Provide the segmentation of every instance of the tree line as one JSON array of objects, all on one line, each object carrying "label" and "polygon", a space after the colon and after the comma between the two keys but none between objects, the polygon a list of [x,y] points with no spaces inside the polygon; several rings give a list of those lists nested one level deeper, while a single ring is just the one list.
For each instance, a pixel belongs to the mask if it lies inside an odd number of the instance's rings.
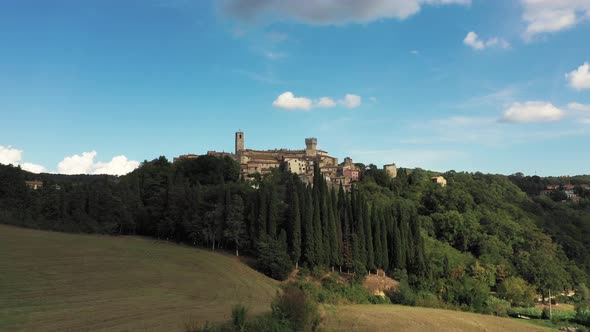
[{"label": "tree line", "polygon": [[[0,222],[36,228],[73,232],[143,235],[215,250],[226,250],[256,258],[261,271],[277,279],[285,279],[294,268],[310,269],[325,268],[361,276],[382,270],[394,277],[408,283],[417,294],[460,306],[482,306],[491,291],[498,291],[515,284],[528,294],[527,287],[532,287],[539,293],[569,289],[588,281],[590,249],[580,234],[587,234],[590,223],[588,210],[555,204],[546,198],[531,199],[506,176],[448,171],[443,174],[449,184],[443,188],[429,180],[434,173],[419,169],[400,169],[395,180],[372,165],[363,168],[360,181],[349,191],[326,182],[317,168],[309,184],[282,168],[250,182],[239,180],[239,165],[229,157],[202,156],[172,163],[163,157],[143,162],[139,168],[126,176],[70,176],[27,173],[17,167],[0,165]],[[33,179],[44,180],[44,186],[37,190],[27,188],[24,181]],[[560,229],[559,222],[567,222],[567,230]]]}]

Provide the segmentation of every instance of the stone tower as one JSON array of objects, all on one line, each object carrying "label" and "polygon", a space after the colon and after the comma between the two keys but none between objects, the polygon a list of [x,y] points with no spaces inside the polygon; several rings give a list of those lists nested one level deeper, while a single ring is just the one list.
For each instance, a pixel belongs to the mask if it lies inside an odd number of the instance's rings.
[{"label": "stone tower", "polygon": [[237,155],[242,151],[244,150],[244,132],[239,131],[235,133],[235,154]]},{"label": "stone tower", "polygon": [[305,150],[306,155],[311,156],[315,156],[317,153],[317,139],[315,138],[306,138],[305,140],[306,148],[306,152]]},{"label": "stone tower", "polygon": [[391,163],[393,164],[388,164],[384,165],[384,169],[390,177],[395,178],[396,178],[397,174],[397,167],[395,163]]}]

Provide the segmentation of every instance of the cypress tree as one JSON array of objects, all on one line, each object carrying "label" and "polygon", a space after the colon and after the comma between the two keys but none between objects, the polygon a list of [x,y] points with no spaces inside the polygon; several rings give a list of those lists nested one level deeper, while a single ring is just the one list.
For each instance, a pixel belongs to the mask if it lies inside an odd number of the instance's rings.
[{"label": "cypress tree", "polygon": [[361,256],[364,254],[360,251],[360,239],[357,234],[353,233],[351,237],[352,247],[352,252],[353,268],[355,273],[361,273],[361,270],[364,270],[364,267]]},{"label": "cypress tree", "polygon": [[416,211],[413,210],[411,222],[411,231],[413,239],[413,249],[414,247],[413,258],[412,273],[420,278],[424,278],[427,274],[426,270],[427,268],[424,250],[424,242],[420,232],[420,227],[419,222]]},{"label": "cypress tree", "polygon": [[372,231],[371,221],[367,204],[363,201],[363,216],[365,231],[365,235],[366,241],[365,241],[367,253],[367,257],[366,260],[367,264],[367,268],[369,271],[375,268],[373,240]]},{"label": "cypress tree", "polygon": [[305,207],[305,216],[303,232],[303,251],[304,257],[306,261],[310,266],[314,265],[316,260],[314,254],[315,248],[313,222],[313,208],[311,194],[311,189],[309,186],[306,190]]},{"label": "cypress tree", "polygon": [[342,239],[343,243],[342,260],[344,266],[349,270],[352,268],[353,262],[352,252],[351,235],[351,222],[350,203],[344,194],[342,189],[339,194],[340,213],[342,229]]},{"label": "cypress tree", "polygon": [[324,264],[324,253],[323,240],[321,218],[320,209],[320,205],[319,190],[314,190],[313,201],[313,226],[314,248],[315,265]]},{"label": "cypress tree", "polygon": [[257,223],[257,238],[260,239],[264,237],[268,234],[267,229],[267,212],[268,214],[267,202],[266,191],[264,187],[259,193],[258,197],[259,201],[259,213]]},{"label": "cypress tree", "polygon": [[340,272],[342,272],[342,267],[344,263],[343,252],[344,254],[343,231],[343,225],[341,217],[340,209],[340,203],[343,196],[344,198],[343,188],[341,184],[339,188],[338,199],[337,199],[334,190],[332,194],[333,201],[332,203],[334,207],[335,222],[337,229],[337,234],[338,250],[336,263],[340,268]]},{"label": "cypress tree", "polygon": [[400,269],[405,269],[406,267],[405,262],[406,264],[406,259],[404,249],[405,244],[403,242],[402,232],[402,228],[400,222],[399,215],[396,213],[394,217],[393,224],[393,255],[392,259],[394,263],[393,267]]},{"label": "cypress tree", "polygon": [[259,200],[258,198],[259,192],[254,192],[249,195],[248,203],[249,209],[247,220],[248,224],[247,227],[248,231],[248,235],[251,241],[251,245],[254,245],[257,240],[257,235],[258,229],[257,224],[259,213]]},{"label": "cypress tree", "polygon": [[380,222],[381,224],[381,245],[383,250],[382,254],[383,264],[383,269],[388,271],[389,267],[389,258],[387,240],[387,236],[388,236],[386,220],[384,218],[383,214],[381,214]]},{"label": "cypress tree", "polygon": [[334,269],[334,265],[339,265],[339,234],[337,226],[335,209],[333,207],[332,199],[336,198],[333,189],[328,197],[329,197],[329,232],[330,251],[329,256],[329,264],[332,265],[332,269]]},{"label": "cypress tree", "polygon": [[371,223],[373,228],[374,246],[374,254],[375,260],[374,262],[377,268],[383,268],[383,262],[382,258],[383,254],[383,248],[381,242],[381,225],[380,225],[376,209],[375,203],[373,203],[371,211]]},{"label": "cypress tree", "polygon": [[301,219],[299,203],[299,195],[297,190],[297,186],[293,186],[292,201],[290,207],[290,214],[291,220],[290,224],[291,228],[291,257],[297,268],[301,255]]},{"label": "cypress tree", "polygon": [[329,194],[326,182],[322,180],[322,191],[320,192],[321,198],[320,205],[321,203],[321,211],[322,237],[322,241],[323,247],[322,249],[323,263],[327,265],[331,265],[331,245],[332,247],[331,239],[331,235],[332,231],[330,227],[330,213],[329,208],[330,204],[328,200],[329,200]]},{"label": "cypress tree", "polygon": [[406,268],[410,267],[413,263],[413,251],[412,238],[410,232],[409,225],[409,221],[408,210],[400,206],[400,219],[401,223],[400,227],[401,231],[401,240],[403,244],[402,248],[405,259],[405,266]]},{"label": "cypress tree", "polygon": [[272,186],[268,191],[267,197],[268,201],[267,206],[268,210],[267,217],[267,231],[271,238],[276,239],[278,234],[277,232],[278,210],[278,203]]},{"label": "cypress tree", "polygon": [[240,195],[234,194],[231,199],[231,201],[228,207],[226,219],[226,226],[227,226],[224,230],[224,237],[229,241],[233,243],[235,247],[235,252],[236,256],[239,256],[239,249],[240,245],[244,239],[245,234],[244,213],[244,207],[243,200]]},{"label": "cypress tree", "polygon": [[367,265],[367,250],[366,245],[365,224],[363,207],[364,205],[364,200],[361,195],[357,194],[357,199],[355,212],[356,212],[357,229],[356,233],[358,237],[359,247],[359,261],[365,268]]}]

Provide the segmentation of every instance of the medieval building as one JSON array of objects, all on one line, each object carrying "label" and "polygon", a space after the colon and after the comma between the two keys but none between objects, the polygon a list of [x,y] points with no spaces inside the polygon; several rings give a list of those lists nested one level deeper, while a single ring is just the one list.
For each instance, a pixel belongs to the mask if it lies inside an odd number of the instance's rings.
[{"label": "medieval building", "polygon": [[245,140],[243,132],[236,132],[235,137],[235,150],[234,157],[240,164],[241,174],[244,179],[248,179],[254,174],[258,173],[263,174],[270,172],[273,168],[277,168],[284,164],[286,169],[293,173],[300,175],[303,181],[308,181],[313,177],[314,165],[317,163],[322,174],[328,179],[336,176],[338,165],[338,159],[334,157],[329,156],[327,152],[317,148],[317,138],[309,138],[305,139],[305,149],[297,150],[284,149],[264,150],[245,149]]},{"label": "medieval building", "polygon": [[[272,171],[272,169],[284,166],[286,170],[299,175],[302,180],[307,183],[311,182],[314,171],[314,167],[317,163],[321,173],[326,179],[330,183],[334,185],[342,185],[346,188],[350,187],[352,183],[358,181],[360,177],[360,169],[353,162],[351,158],[345,158],[343,163],[339,164],[337,158],[329,155],[327,151],[321,150],[317,148],[317,138],[305,138],[305,149],[296,150],[284,149],[262,150],[246,149],[244,132],[240,131],[235,133],[235,153],[211,151],[206,152],[208,155],[217,156],[228,156],[239,162],[240,166],[240,174],[243,179],[249,180],[256,174],[266,174]],[[390,176],[395,177],[397,172],[396,164],[384,165],[384,168]],[[198,155],[182,155],[174,160],[181,159],[194,158]]]}]

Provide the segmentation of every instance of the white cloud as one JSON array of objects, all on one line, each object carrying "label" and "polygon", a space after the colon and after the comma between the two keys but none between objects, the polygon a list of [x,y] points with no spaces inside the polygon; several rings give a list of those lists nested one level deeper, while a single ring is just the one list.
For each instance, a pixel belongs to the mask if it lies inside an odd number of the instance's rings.
[{"label": "white cloud", "polygon": [[[124,155],[116,156],[109,162],[95,162],[94,159],[97,154],[94,150],[90,152],[84,152],[80,155],[75,155],[64,158],[57,166],[57,173],[73,175],[76,174],[98,174],[123,175],[132,171],[140,165],[139,161],[128,160]],[[0,164],[10,164],[21,167],[24,170],[34,173],[43,173],[48,171],[44,166],[28,162],[21,162],[23,151],[10,147],[0,146]]]},{"label": "white cloud", "polygon": [[58,164],[58,173],[71,175],[78,174],[97,174],[120,175],[126,174],[132,171],[140,165],[138,161],[129,160],[123,155],[113,157],[110,162],[95,162],[94,159],[97,154],[95,150],[90,152],[84,152],[80,155],[76,154],[72,156],[66,157],[60,162]]},{"label": "white cloud", "polygon": [[494,47],[498,47],[506,49],[510,47],[510,44],[506,40],[496,37],[491,38],[486,41],[480,39],[478,35],[474,31],[470,31],[466,36],[463,41],[464,44],[471,47],[476,50],[482,50],[486,48]]},{"label": "white cloud", "polygon": [[47,172],[47,170],[44,166],[32,163],[24,162],[26,163],[21,164],[21,168],[26,171],[37,174]]},{"label": "white cloud", "polygon": [[359,106],[360,106],[362,101],[360,96],[352,94],[346,94],[344,98],[338,102],[348,108],[355,108]]},{"label": "white cloud", "polygon": [[539,34],[556,32],[570,28],[584,20],[590,18],[590,0],[522,0],[524,9],[523,18],[527,25],[524,36],[527,40]]},{"label": "white cloud", "polygon": [[235,0],[225,0],[224,5],[225,12],[230,15],[242,20],[251,21],[260,18],[279,21],[285,18],[300,22],[317,25],[322,25],[356,23],[365,23],[381,19],[404,19],[419,12],[423,5],[443,5],[454,4],[469,5],[472,0],[365,0],[361,1],[355,0]]},{"label": "white cloud", "polygon": [[0,163],[3,164],[8,165],[10,164],[17,165],[20,160],[21,160],[22,156],[22,150],[15,149],[8,146],[9,147],[0,146]]},{"label": "white cloud", "polygon": [[71,175],[74,174],[88,174],[92,171],[94,163],[94,159],[97,154],[95,150],[91,152],[83,152],[82,155],[76,155],[65,157],[62,161],[58,163],[57,168],[58,173]]},{"label": "white cloud", "polygon": [[324,108],[328,108],[335,107],[336,105],[336,103],[332,98],[328,97],[321,97],[317,103],[316,102],[316,107]]},{"label": "white cloud", "polygon": [[568,109],[575,111],[586,112],[590,112],[590,104],[585,104],[577,103],[573,102],[568,104]]},{"label": "white cloud", "polygon": [[278,96],[273,102],[273,106],[279,108],[292,111],[298,110],[307,111],[313,108],[333,108],[339,104],[348,108],[355,108],[361,105],[362,101],[362,97],[354,94],[347,94],[341,99],[336,102],[332,97],[322,97],[318,100],[314,102],[312,99],[305,97],[296,97],[292,92],[288,91]]},{"label": "white cloud", "polygon": [[584,89],[590,89],[590,65],[587,61],[585,63],[577,68],[577,69],[565,74],[566,79],[569,81],[570,86],[574,88],[579,90]]},{"label": "white cloud", "polygon": [[94,165],[94,169],[92,173],[96,174],[123,175],[131,172],[138,167],[139,167],[140,163],[138,161],[128,160],[126,156],[122,155],[113,157],[111,161],[107,163],[99,162]]},{"label": "white cloud", "polygon": [[289,91],[287,91],[278,96],[273,103],[275,107],[288,110],[308,110],[312,108],[312,100],[308,98],[304,97],[295,97],[293,93]]},{"label": "white cloud", "polygon": [[5,165],[11,164],[15,166],[20,166],[24,170],[34,173],[41,173],[46,172],[46,168],[44,166],[28,162],[22,163],[21,162],[23,151],[13,148],[9,146],[8,147],[0,146],[0,164],[7,164]]},{"label": "white cloud", "polygon": [[501,121],[506,122],[518,123],[541,122],[551,122],[561,120],[565,114],[564,111],[547,102],[535,101],[530,101],[523,103],[514,103],[505,111]]}]

